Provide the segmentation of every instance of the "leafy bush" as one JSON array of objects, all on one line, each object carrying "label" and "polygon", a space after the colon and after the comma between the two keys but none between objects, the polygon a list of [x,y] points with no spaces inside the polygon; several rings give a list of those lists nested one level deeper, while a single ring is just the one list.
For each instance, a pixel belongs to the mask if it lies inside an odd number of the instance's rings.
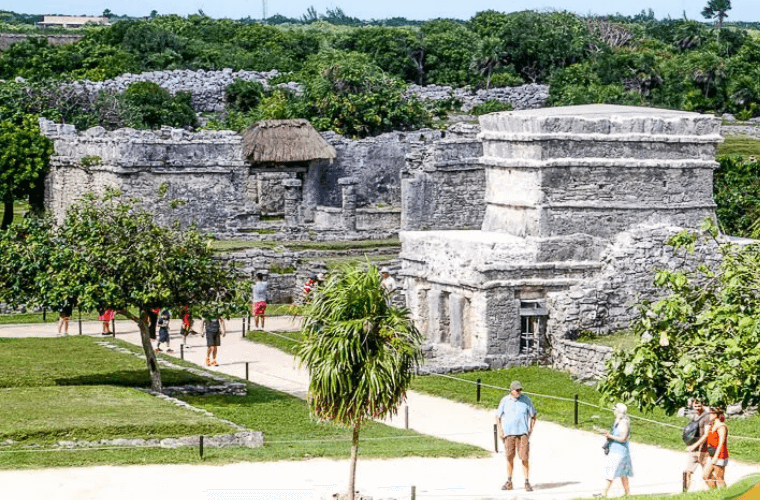
[{"label": "leafy bush", "polygon": [[716,211],[721,230],[730,235],[750,237],[757,236],[756,232],[758,227],[757,222],[760,218],[760,162],[751,160],[739,154],[718,155],[719,168],[714,172],[714,196],[717,207]]},{"label": "leafy bush", "polygon": [[154,129],[166,125],[176,127],[197,126],[197,117],[191,106],[191,94],[187,92],[178,92],[173,97],[167,90],[152,82],[134,82],[128,86],[120,98],[130,126],[139,129]]},{"label": "leafy bush", "polygon": [[264,86],[259,82],[239,79],[235,79],[231,84],[227,86],[224,92],[225,100],[232,110],[245,112],[256,108],[259,104],[264,95]]},{"label": "leafy bush", "polygon": [[510,111],[513,109],[513,105],[507,102],[503,102],[495,99],[489,99],[484,102],[476,106],[472,109],[472,113],[479,116],[480,115],[491,113],[493,112]]}]

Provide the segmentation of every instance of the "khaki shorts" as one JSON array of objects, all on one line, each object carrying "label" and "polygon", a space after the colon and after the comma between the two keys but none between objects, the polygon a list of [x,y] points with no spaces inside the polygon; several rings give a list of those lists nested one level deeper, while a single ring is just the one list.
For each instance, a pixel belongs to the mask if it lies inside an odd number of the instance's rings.
[{"label": "khaki shorts", "polygon": [[529,439],[528,435],[522,435],[518,436],[505,436],[505,449],[507,460],[511,462],[515,458],[516,451],[522,461],[527,461],[529,458]]},{"label": "khaki shorts", "polygon": [[704,468],[708,455],[705,451],[694,451],[687,453],[687,458],[685,467],[683,471],[692,473],[696,471],[697,465],[699,465]]}]

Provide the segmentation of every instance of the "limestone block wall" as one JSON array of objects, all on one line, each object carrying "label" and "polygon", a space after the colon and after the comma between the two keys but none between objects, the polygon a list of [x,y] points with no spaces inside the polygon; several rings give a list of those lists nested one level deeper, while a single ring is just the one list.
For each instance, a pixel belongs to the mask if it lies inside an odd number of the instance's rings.
[{"label": "limestone block wall", "polygon": [[497,100],[511,103],[516,110],[537,108],[543,107],[548,97],[549,89],[548,85],[532,84],[527,84],[522,86],[512,87],[505,87],[486,89],[482,89],[475,91],[465,88],[457,89],[447,86],[430,85],[426,86],[412,85],[407,89],[407,95],[415,95],[422,100],[441,100],[456,97],[462,101],[462,110],[467,111],[488,100]]},{"label": "limestone block wall", "polygon": [[381,204],[399,207],[401,197],[401,172],[405,165],[405,156],[425,144],[441,138],[442,131],[426,129],[416,131],[387,133],[375,137],[358,140],[352,140],[331,132],[322,133],[323,137],[336,149],[337,156],[332,165],[322,165],[315,175],[319,188],[319,198],[314,201],[316,205],[339,207],[342,203],[342,193],[337,181],[340,178],[353,177],[359,179],[356,188],[356,202],[359,207]]},{"label": "limestone block wall", "polygon": [[[401,215],[401,210],[396,208],[358,208],[356,211],[356,231],[368,230],[397,231],[400,225]],[[318,206],[314,213],[314,223],[316,228],[327,229],[334,228],[341,228],[344,224],[344,211],[340,208]]]},{"label": "limestone block wall", "polygon": [[551,341],[550,362],[553,368],[571,373],[579,380],[597,380],[605,376],[606,371],[605,362],[611,356],[613,349],[609,347],[574,342],[570,340],[553,337]]},{"label": "limestone block wall", "polygon": [[652,286],[657,269],[675,270],[694,267],[698,262],[716,268],[720,262],[720,255],[714,242],[705,243],[697,247],[693,254],[675,253],[672,247],[666,245],[667,239],[684,229],[665,225],[642,225],[631,230],[619,234],[605,250],[600,258],[601,268],[598,274],[564,291],[547,294],[546,304],[549,311],[547,334],[553,338],[575,338],[584,330],[600,335],[608,334],[626,328],[638,314],[634,306],[641,300],[657,300],[664,292]]}]

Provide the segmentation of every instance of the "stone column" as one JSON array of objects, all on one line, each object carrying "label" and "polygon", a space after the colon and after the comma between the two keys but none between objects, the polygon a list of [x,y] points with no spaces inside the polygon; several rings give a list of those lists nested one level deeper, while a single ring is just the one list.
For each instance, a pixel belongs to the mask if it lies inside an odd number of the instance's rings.
[{"label": "stone column", "polygon": [[356,231],[356,191],[355,186],[359,183],[359,179],[355,177],[346,177],[338,179],[338,183],[342,188],[342,208],[343,210],[342,217],[344,228],[350,231]]},{"label": "stone column", "polygon": [[285,188],[285,197],[284,204],[285,222],[288,227],[295,227],[300,225],[299,207],[302,197],[302,181],[294,178],[289,178],[282,181],[282,184]]},{"label": "stone column", "polygon": [[465,299],[463,295],[454,293],[449,296],[450,305],[449,303],[450,320],[449,324],[450,338],[449,344],[453,347],[460,348],[464,348],[463,336],[464,316]]}]

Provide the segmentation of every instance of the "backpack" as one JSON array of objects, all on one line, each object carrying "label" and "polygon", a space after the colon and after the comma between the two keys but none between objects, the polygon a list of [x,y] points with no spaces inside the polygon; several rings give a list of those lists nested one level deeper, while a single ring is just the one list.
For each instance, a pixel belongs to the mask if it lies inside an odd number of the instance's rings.
[{"label": "backpack", "polygon": [[685,444],[689,446],[695,443],[699,440],[699,421],[695,420],[691,420],[683,429],[682,438]]}]

